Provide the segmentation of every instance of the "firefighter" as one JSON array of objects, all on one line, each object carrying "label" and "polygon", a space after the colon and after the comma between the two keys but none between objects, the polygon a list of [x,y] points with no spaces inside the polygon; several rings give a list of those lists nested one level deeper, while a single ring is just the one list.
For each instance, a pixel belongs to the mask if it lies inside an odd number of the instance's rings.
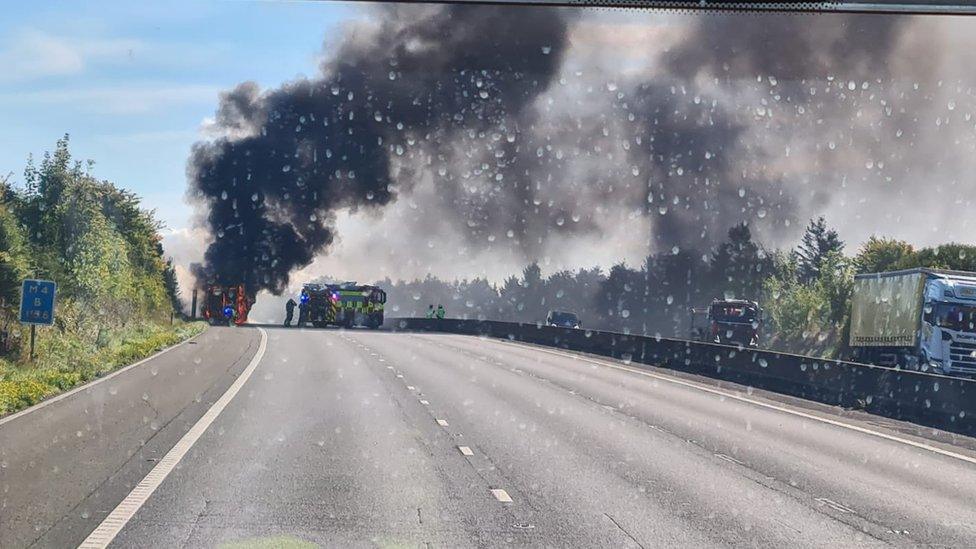
[{"label": "firefighter", "polygon": [[297,304],[292,298],[289,298],[285,305],[286,311],[286,317],[284,323],[284,327],[290,327],[293,318],[294,310]]},{"label": "firefighter", "polygon": [[435,314],[434,305],[430,304],[428,309],[426,312],[426,319],[430,319],[434,318]]},{"label": "firefighter", "polygon": [[307,292],[303,289],[300,296],[300,300],[298,305],[299,311],[299,315],[297,323],[297,327],[303,327],[307,319],[307,303],[310,298]]},{"label": "firefighter", "polygon": [[438,307],[436,313],[436,318],[439,319],[444,319],[446,315],[446,313],[445,309],[442,304],[438,304]]}]

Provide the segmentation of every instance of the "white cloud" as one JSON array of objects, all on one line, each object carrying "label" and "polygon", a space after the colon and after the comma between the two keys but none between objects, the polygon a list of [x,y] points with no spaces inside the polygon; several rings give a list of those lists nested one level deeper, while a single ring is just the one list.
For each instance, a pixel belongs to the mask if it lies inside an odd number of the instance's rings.
[{"label": "white cloud", "polygon": [[11,33],[0,51],[0,81],[16,82],[55,76],[68,76],[81,73],[92,64],[99,63],[124,61],[143,49],[144,45],[140,41],[132,39],[67,37],[50,34],[37,29],[24,29],[18,32]]},{"label": "white cloud", "polygon": [[135,114],[156,110],[160,107],[191,103],[215,103],[220,88],[215,86],[191,84],[172,84],[156,85],[146,84],[134,85],[120,85],[79,88],[56,88],[26,92],[0,94],[0,101],[8,104],[39,104],[58,105],[69,104],[78,109],[97,114]]}]

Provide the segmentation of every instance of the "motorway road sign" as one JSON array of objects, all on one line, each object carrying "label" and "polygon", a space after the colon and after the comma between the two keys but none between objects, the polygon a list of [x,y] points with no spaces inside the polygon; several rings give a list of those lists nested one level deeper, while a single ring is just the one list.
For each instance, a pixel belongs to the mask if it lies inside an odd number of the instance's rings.
[{"label": "motorway road sign", "polygon": [[23,282],[20,312],[20,323],[43,325],[52,325],[54,321],[56,282],[44,280],[25,279]]}]

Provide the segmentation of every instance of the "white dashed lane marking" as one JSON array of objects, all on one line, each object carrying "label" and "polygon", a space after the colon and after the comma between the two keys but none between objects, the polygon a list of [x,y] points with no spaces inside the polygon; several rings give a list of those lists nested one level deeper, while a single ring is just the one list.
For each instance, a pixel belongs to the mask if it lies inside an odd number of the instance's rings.
[{"label": "white dashed lane marking", "polygon": [[411,385],[409,385],[408,384],[407,389],[411,391],[415,390],[415,387]]},{"label": "white dashed lane marking", "polygon": [[437,424],[443,427],[445,427],[449,425],[449,424],[446,420],[442,419],[436,419]]},{"label": "white dashed lane marking", "polygon": [[469,447],[465,446],[458,446],[458,449],[462,455],[467,456],[474,456],[473,452]]},{"label": "white dashed lane marking", "polygon": [[424,405],[429,405],[429,401],[425,400],[421,399],[423,400],[420,400],[420,403]]},{"label": "white dashed lane marking", "polygon": [[513,501],[507,492],[503,489],[491,489],[491,493],[499,502],[506,503],[512,503]]}]

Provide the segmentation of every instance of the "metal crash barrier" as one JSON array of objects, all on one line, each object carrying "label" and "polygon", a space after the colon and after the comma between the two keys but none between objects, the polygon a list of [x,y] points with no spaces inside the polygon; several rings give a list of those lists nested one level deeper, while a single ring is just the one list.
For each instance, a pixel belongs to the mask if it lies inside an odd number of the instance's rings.
[{"label": "metal crash barrier", "polygon": [[438,332],[497,338],[594,354],[623,360],[635,366],[648,365],[701,375],[846,408],[859,409],[891,418],[905,420],[967,435],[976,435],[976,380],[771,351],[678,339],[509,322],[451,319],[392,318],[387,320],[384,329],[396,331]]}]

